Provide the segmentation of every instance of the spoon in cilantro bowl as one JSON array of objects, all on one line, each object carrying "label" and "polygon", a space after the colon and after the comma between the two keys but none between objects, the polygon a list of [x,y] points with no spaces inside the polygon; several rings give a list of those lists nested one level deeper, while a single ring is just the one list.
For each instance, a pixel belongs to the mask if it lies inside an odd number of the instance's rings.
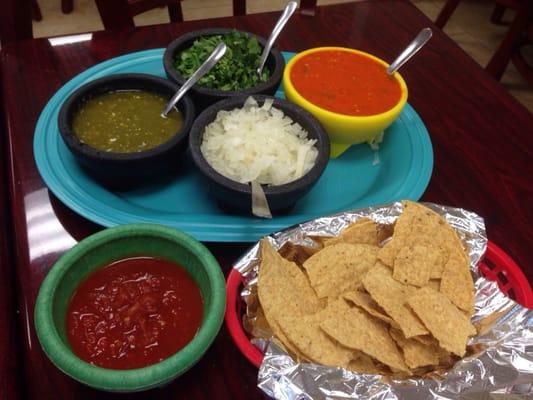
[{"label": "spoon in cilantro bowl", "polygon": [[290,1],[285,8],[283,12],[272,31],[263,50],[257,71],[257,75],[261,76],[265,63],[272,47],[275,41],[286,24],[290,18],[293,14],[297,7],[297,1]]},{"label": "spoon in cilantro bowl", "polygon": [[206,88],[224,91],[238,91],[248,89],[268,80],[271,72],[266,68],[259,76],[256,70],[259,65],[262,49],[256,37],[237,31],[227,33],[200,37],[186,50],[180,52],[174,60],[174,68],[185,78],[189,78],[198,68],[201,64],[211,53],[218,44],[223,42],[227,47],[227,52],[217,65],[198,82],[199,86]]},{"label": "spoon in cilantro bowl", "polygon": [[207,73],[217,64],[227,51],[227,46],[223,43],[219,43],[212,52],[209,56],[190,77],[169,101],[165,107],[161,115],[162,117],[166,117],[167,115],[172,109],[191,87],[195,84]]}]

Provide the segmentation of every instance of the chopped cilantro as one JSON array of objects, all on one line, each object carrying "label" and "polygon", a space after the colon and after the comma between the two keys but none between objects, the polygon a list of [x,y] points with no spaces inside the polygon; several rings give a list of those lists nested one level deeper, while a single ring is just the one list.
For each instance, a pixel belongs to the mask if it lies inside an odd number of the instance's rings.
[{"label": "chopped cilantro", "polygon": [[265,66],[260,77],[256,70],[259,64],[262,48],[255,37],[235,31],[224,35],[205,36],[197,39],[191,47],[179,53],[175,60],[175,66],[178,72],[186,78],[190,77],[210,55],[218,43],[222,41],[226,44],[227,50],[224,56],[209,73],[199,80],[198,84],[203,87],[227,91],[233,91],[251,88],[261,82],[265,82],[271,74]]}]

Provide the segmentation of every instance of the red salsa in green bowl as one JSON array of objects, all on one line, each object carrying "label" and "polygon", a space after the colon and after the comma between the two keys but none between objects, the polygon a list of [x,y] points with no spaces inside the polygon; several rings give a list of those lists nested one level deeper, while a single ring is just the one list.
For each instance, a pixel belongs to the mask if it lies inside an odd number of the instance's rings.
[{"label": "red salsa in green bowl", "polygon": [[218,333],[224,316],[226,298],[224,277],[216,260],[206,247],[190,236],[173,228],[151,224],[132,224],[106,229],[86,238],[60,257],[48,273],[40,288],[35,307],[34,318],[37,337],[45,353],[55,366],[75,380],[97,389],[113,392],[135,392],[165,385],[194,366],[208,349]]},{"label": "red salsa in green bowl", "polygon": [[68,339],[75,354],[85,361],[104,368],[117,369],[131,369],[144,367],[162,361],[183,348],[193,339],[200,327],[203,315],[203,301],[198,286],[186,271],[180,266],[167,260],[151,257],[135,257],[116,261],[95,272],[80,284],[69,304],[66,319]]}]

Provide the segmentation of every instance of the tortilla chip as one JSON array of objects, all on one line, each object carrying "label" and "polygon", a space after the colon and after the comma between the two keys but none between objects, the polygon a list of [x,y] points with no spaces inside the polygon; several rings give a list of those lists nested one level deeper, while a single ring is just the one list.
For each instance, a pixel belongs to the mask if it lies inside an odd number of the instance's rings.
[{"label": "tortilla chip", "polygon": [[312,255],[321,249],[313,247],[300,246],[288,241],[279,249],[278,248],[278,253],[284,258],[289,261],[295,262],[296,264],[300,266]]},{"label": "tortilla chip", "polygon": [[422,321],[434,337],[438,340],[441,347],[459,356],[464,356],[466,349],[466,345],[469,337],[475,335],[477,332],[475,328],[470,322],[445,295],[428,287],[421,289],[414,295],[408,299],[408,304]]},{"label": "tortilla chip", "polygon": [[474,298],[475,294],[474,285],[469,265],[469,261],[459,249],[451,253],[443,272],[440,287],[440,292],[447,296],[456,306],[465,311],[472,314],[474,310]]},{"label": "tortilla chip", "polygon": [[353,290],[360,286],[361,278],[376,262],[376,256],[378,248],[374,246],[360,244],[356,245],[343,243],[339,243],[334,245],[328,246],[310,257],[303,265],[309,277],[311,284],[319,298],[331,297],[336,298],[342,293],[349,290]]},{"label": "tortilla chip", "polygon": [[437,291],[440,291],[440,280],[434,279],[430,279],[430,280],[427,285],[427,286],[432,288],[433,289]]},{"label": "tortilla chip", "polygon": [[363,284],[366,290],[377,303],[399,326],[404,334],[408,338],[414,336],[427,334],[428,331],[412,311],[407,307],[406,302],[408,298],[415,293],[417,289],[411,286],[404,285],[392,278],[392,274],[389,268],[378,262],[363,278]]},{"label": "tortilla chip", "polygon": [[259,269],[258,286],[257,284],[259,301],[267,322],[273,333],[282,343],[288,350],[297,355],[300,353],[296,347],[292,345],[281,329],[277,320],[277,314],[286,307],[286,303],[290,304],[292,312],[300,314],[307,314],[316,312],[320,307],[319,301],[310,285],[303,271],[295,264],[282,258],[266,239],[261,241],[261,263]]},{"label": "tortilla chip", "polygon": [[371,297],[368,293],[366,293],[359,291],[351,291],[343,294],[342,297],[350,302],[366,311],[370,315],[387,323],[398,328],[398,324],[387,315]]},{"label": "tortilla chip", "polygon": [[448,257],[448,251],[442,246],[436,246],[428,245],[430,257],[433,257],[430,261],[431,267],[430,279],[440,279],[444,270],[444,266],[447,261]]},{"label": "tortilla chip", "polygon": [[281,329],[293,345],[306,357],[313,362],[329,366],[346,367],[353,357],[353,351],[341,345],[333,340],[320,329],[319,323],[322,319],[321,312],[311,315],[300,316],[282,311],[278,316]]},{"label": "tortilla chip", "polygon": [[438,346],[438,342],[433,336],[429,335],[423,335],[419,336],[415,336],[411,338],[409,338],[417,341],[425,345],[429,346],[434,345]]},{"label": "tortilla chip", "polygon": [[402,247],[395,257],[394,261],[393,278],[400,282],[421,287],[426,286],[430,278],[434,261],[434,257],[432,256],[431,249],[425,246],[418,245]]},{"label": "tortilla chip", "polygon": [[305,274],[295,263],[288,261],[279,255],[266,238],[261,241],[261,263],[259,268],[258,289],[259,301],[270,324],[270,316],[274,309],[283,308],[286,304],[290,304],[300,312],[304,314],[314,313],[320,309],[320,304],[318,299]]},{"label": "tortilla chip", "polygon": [[437,346],[425,345],[418,341],[413,339],[406,339],[400,330],[390,329],[389,333],[394,340],[402,350],[406,363],[410,369],[413,369],[425,366],[438,365],[439,361],[440,348]]},{"label": "tortilla chip", "polygon": [[340,243],[357,244],[366,244],[376,246],[379,244],[378,237],[378,227],[375,222],[367,218],[363,218],[351,224],[341,232],[340,236],[330,239],[326,239],[324,245],[328,246]]},{"label": "tortilla chip", "polygon": [[306,356],[300,352],[298,348],[292,343],[282,330],[279,325],[277,321],[273,321],[271,328],[274,335],[279,341],[280,343],[291,356],[297,360],[309,360]]},{"label": "tortilla chip", "polygon": [[320,323],[320,327],[330,336],[343,345],[349,348],[361,351],[394,369],[404,371],[408,371],[402,356],[388,332],[387,325],[369,316],[363,311],[356,307],[352,308],[342,299],[330,302],[324,311],[321,312],[323,318]]},{"label": "tortilla chip", "polygon": [[350,361],[347,367],[348,370],[364,374],[380,374],[383,372],[382,369],[379,369],[376,364],[371,357],[368,356],[361,352],[356,358]]},{"label": "tortilla chip", "polygon": [[446,351],[443,348],[439,354],[439,366],[448,368],[454,366],[455,362],[459,360],[459,357],[456,356],[451,353]]},{"label": "tortilla chip", "polygon": [[272,320],[272,327],[268,322],[261,306],[257,308],[255,321],[252,326],[244,330],[251,331],[254,338],[271,339],[274,335],[279,340],[279,344],[296,360],[301,360],[305,358],[289,340],[283,333],[276,322]]},{"label": "tortilla chip", "polygon": [[434,261],[431,262],[432,266],[432,270],[430,276],[433,279],[441,277],[443,268],[449,254],[452,249],[462,248],[462,244],[453,228],[439,215],[425,206],[409,201],[403,201],[403,212],[397,220],[394,229],[394,233],[391,240],[383,246],[378,254],[378,259],[388,266],[393,267],[395,257],[401,249],[406,246],[422,245],[431,249],[431,254],[434,254]]}]

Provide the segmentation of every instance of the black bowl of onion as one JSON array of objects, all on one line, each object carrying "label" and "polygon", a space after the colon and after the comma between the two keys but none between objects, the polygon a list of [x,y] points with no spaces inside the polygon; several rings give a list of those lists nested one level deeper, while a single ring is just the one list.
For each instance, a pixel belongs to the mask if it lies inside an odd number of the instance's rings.
[{"label": "black bowl of onion", "polygon": [[232,29],[216,28],[190,32],[179,37],[169,44],[163,56],[163,65],[168,78],[181,86],[209,55],[220,41],[224,41],[227,46],[226,54],[209,73],[200,80],[191,90],[191,96],[198,108],[202,109],[211,105],[218,101],[235,96],[260,94],[273,95],[281,83],[285,62],[279,50],[272,48],[268,56],[261,77],[256,72],[261,54],[266,43],[265,39],[252,33]]},{"label": "black bowl of onion", "polygon": [[260,183],[272,214],[280,214],[288,212],[317,182],[325,169],[329,158],[330,142],[325,130],[314,116],[302,108],[285,100],[264,95],[234,97],[217,103],[202,112],[195,121],[190,132],[189,147],[192,158],[198,169],[205,178],[214,200],[226,211],[241,214],[252,214],[252,182]]},{"label": "black bowl of onion", "polygon": [[194,104],[188,96],[184,96],[166,117],[162,117],[161,113],[168,101],[179,88],[179,86],[163,78],[146,74],[129,73],[112,75],[91,81],[77,89],[65,100],[59,112],[58,123],[60,134],[67,147],[87,173],[100,183],[112,189],[127,190],[139,187],[173,173],[179,168],[179,161],[187,147],[188,134],[195,116]]}]

